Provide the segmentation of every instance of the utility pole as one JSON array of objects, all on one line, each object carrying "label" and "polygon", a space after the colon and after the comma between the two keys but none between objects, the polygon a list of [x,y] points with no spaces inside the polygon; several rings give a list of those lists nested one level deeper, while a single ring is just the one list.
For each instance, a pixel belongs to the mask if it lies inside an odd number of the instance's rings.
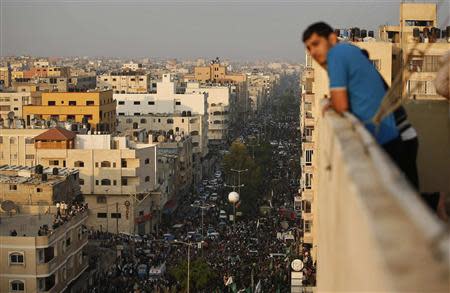
[{"label": "utility pole", "polygon": [[239,173],[238,174],[238,187],[237,185],[239,192],[238,192],[240,196],[241,193],[241,189],[240,191],[241,185],[240,176],[242,172],[246,172],[249,170],[247,169],[238,170],[234,169],[230,169],[230,171],[235,172]]},{"label": "utility pole", "polygon": [[115,214],[116,218],[116,234],[118,234],[118,225],[119,221],[118,214],[118,207],[119,203],[117,201],[116,203],[116,216]]}]

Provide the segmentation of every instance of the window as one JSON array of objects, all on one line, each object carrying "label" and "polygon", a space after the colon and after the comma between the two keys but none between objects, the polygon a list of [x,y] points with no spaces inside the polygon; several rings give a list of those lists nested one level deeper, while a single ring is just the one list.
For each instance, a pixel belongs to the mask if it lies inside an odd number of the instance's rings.
[{"label": "window", "polygon": [[313,150],[306,150],[306,166],[311,166],[312,164]]},{"label": "window", "polygon": [[147,164],[149,164],[150,161],[148,157],[147,159],[145,159],[144,163]]},{"label": "window", "polygon": [[71,244],[71,239],[72,238],[68,237],[65,242],[66,247],[69,247]]},{"label": "window", "polygon": [[84,179],[81,179],[80,177],[79,181],[79,185],[84,185]]},{"label": "window", "polygon": [[155,102],[153,101],[148,101],[148,105],[155,105]]},{"label": "window", "polygon": [[180,101],[176,101],[175,104],[177,105],[181,105],[181,102]]},{"label": "window", "polygon": [[75,115],[67,115],[67,121],[75,121]]},{"label": "window", "polygon": [[97,218],[107,218],[107,213],[97,213]]},{"label": "window", "polygon": [[102,161],[101,163],[101,167],[111,167],[111,163],[108,161]]},{"label": "window", "polygon": [[119,101],[118,104],[120,105],[124,105],[125,103],[125,101]]},{"label": "window", "polygon": [[15,144],[16,143],[16,139],[13,137],[11,137],[10,140],[10,144]]},{"label": "window", "polygon": [[126,159],[121,159],[121,167],[123,168],[127,168],[127,163]]},{"label": "window", "polygon": [[89,121],[90,120],[92,120],[93,116],[91,115],[84,115],[83,118]]},{"label": "window", "polygon": [[140,122],[141,124],[146,123],[147,123],[146,119],[141,119]]},{"label": "window", "polygon": [[9,186],[9,190],[15,190],[13,191],[17,190],[17,185],[13,184],[10,184]]},{"label": "window", "polygon": [[15,292],[24,292],[25,288],[24,282],[19,280],[14,280],[10,282],[10,291]]},{"label": "window", "polygon": [[89,101],[86,101],[86,105],[89,106],[91,106],[95,104],[95,102],[91,100],[87,100]]},{"label": "window", "polygon": [[49,160],[49,165],[54,166],[58,166],[59,164],[59,160]]},{"label": "window", "polygon": [[24,157],[28,160],[34,160],[34,155],[32,154],[28,154]]},{"label": "window", "polygon": [[145,177],[145,182],[149,182],[150,181],[150,177],[148,176]]},{"label": "window", "polygon": [[121,181],[121,185],[123,186],[127,186],[128,185],[128,181],[127,178],[122,178]]},{"label": "window", "polygon": [[173,124],[174,123],[173,119],[167,119],[167,124]]},{"label": "window", "polygon": [[102,179],[101,181],[101,185],[103,186],[107,186],[111,185],[111,180],[107,179]]},{"label": "window", "polygon": [[34,144],[34,138],[27,137],[25,140],[25,143],[28,144]]},{"label": "window", "polygon": [[20,109],[17,107],[12,108],[15,110],[13,111],[18,111]]},{"label": "window", "polygon": [[311,189],[312,187],[313,174],[307,173],[305,175],[305,188],[307,189]]},{"label": "window", "polygon": [[99,180],[95,180],[95,184],[98,185],[99,185]]},{"label": "window", "polygon": [[140,112],[136,112],[135,111],[134,116],[140,116]]},{"label": "window", "polygon": [[76,101],[69,101],[69,106],[76,106],[77,102],[76,104]]},{"label": "window", "polygon": [[140,101],[134,101],[133,104],[136,105],[140,105]]},{"label": "window", "polygon": [[311,232],[312,224],[312,222],[308,220],[304,222],[304,232],[309,233]]},{"label": "window", "polygon": [[126,123],[130,124],[134,121],[130,118],[127,118],[126,121]]},{"label": "window", "polygon": [[113,218],[120,219],[121,217],[121,213],[111,213],[111,218]]},{"label": "window", "polygon": [[74,163],[74,167],[84,167],[84,162],[82,161],[77,161]]},{"label": "window", "polygon": [[126,114],[122,112],[119,112],[118,115],[120,116],[124,116]]},{"label": "window", "polygon": [[4,143],[3,142],[3,138],[4,137],[0,136],[0,144]]},{"label": "window", "polygon": [[42,188],[36,188],[36,192],[38,193],[42,192]]},{"label": "window", "polygon": [[56,102],[54,101],[48,101],[48,106],[55,106],[56,104]]},{"label": "window", "polygon": [[97,203],[101,203],[103,204],[107,203],[107,199],[106,196],[97,196],[96,201],[97,199]]},{"label": "window", "polygon": [[14,252],[9,255],[10,263],[11,264],[23,264],[24,262],[24,254],[20,252]]}]

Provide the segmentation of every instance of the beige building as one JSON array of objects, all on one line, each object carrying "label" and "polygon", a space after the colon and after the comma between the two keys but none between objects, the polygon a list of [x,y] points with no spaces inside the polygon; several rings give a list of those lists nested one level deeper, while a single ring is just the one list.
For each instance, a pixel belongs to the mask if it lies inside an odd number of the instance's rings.
[{"label": "beige building", "polygon": [[50,168],[57,167],[75,168],[79,170],[79,179],[81,190],[90,209],[87,225],[95,229],[113,232],[140,233],[148,233],[154,229],[158,219],[153,216],[159,206],[164,206],[166,198],[159,190],[159,185],[157,181],[156,163],[157,143],[138,143],[127,137],[115,137],[103,134],[95,134],[77,135],[70,131],[60,128],[51,129],[3,129],[0,138],[1,145],[0,164],[20,164],[31,166],[39,164]]},{"label": "beige building", "polygon": [[17,206],[26,205],[38,205],[49,206],[57,202],[63,201],[68,203],[71,202],[81,194],[80,186],[78,185],[79,173],[77,169],[57,168],[43,168],[42,172],[37,171],[36,167],[26,166],[19,166],[3,165],[0,168],[0,187],[1,195],[0,197],[2,201],[8,200],[14,202]]},{"label": "beige building", "polygon": [[[24,105],[41,104],[40,97],[40,93],[32,92],[34,93],[26,92],[0,92],[0,118],[4,118],[4,121],[8,118],[8,112],[14,112],[14,118],[19,119],[23,119],[23,113],[22,115]],[[7,128],[8,124],[4,122],[4,124]]]},{"label": "beige building", "polygon": [[[41,211],[27,214],[21,213],[7,218],[3,212],[1,216],[2,224],[0,228],[0,292],[64,292],[88,267],[88,259],[84,251],[88,241],[88,235],[84,225],[88,216],[86,211],[78,213],[62,225],[56,228],[52,228],[52,223],[55,211],[53,209],[52,214],[45,214]],[[39,228],[45,225],[51,228],[47,235],[38,235]],[[12,230],[17,232],[18,236],[9,236]]]},{"label": "beige building", "polygon": [[156,114],[152,115],[130,116],[118,116],[119,123],[118,126],[119,133],[126,133],[131,130],[144,129],[153,135],[153,140],[158,139],[159,134],[168,135],[172,135],[174,140],[177,136],[184,137],[191,137],[192,143],[192,149],[190,150],[193,163],[193,172],[194,182],[201,182],[203,174],[202,158],[205,158],[208,154],[208,125],[206,116],[202,115],[185,116],[179,115],[171,115]]},{"label": "beige building", "polygon": [[63,217],[58,224],[56,220],[57,209],[54,202],[63,201],[70,204],[80,195],[80,188],[78,182],[78,170],[63,168],[42,168],[1,165],[0,170],[0,187],[2,204],[0,208],[0,292],[61,292],[68,288],[88,267],[88,261],[84,251],[88,241],[87,232],[84,226],[88,215],[86,210],[80,206],[69,215],[61,211]]},{"label": "beige building", "polygon": [[124,71],[122,72],[115,72],[108,74],[104,74],[97,77],[97,88],[101,90],[105,90],[109,89],[117,94],[140,93],[148,93],[150,88],[150,75],[146,73],[142,72],[132,71]]}]

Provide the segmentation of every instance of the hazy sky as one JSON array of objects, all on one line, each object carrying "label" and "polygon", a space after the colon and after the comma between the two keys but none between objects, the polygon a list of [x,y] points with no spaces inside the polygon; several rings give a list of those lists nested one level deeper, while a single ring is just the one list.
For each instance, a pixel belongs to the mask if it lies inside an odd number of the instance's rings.
[{"label": "hazy sky", "polygon": [[[221,56],[225,58],[240,60],[270,59],[303,60],[304,49],[299,37],[303,30],[312,22],[323,20],[336,27],[349,27],[354,26],[376,30],[380,24],[398,24],[399,6],[400,0],[326,0],[265,0],[261,1],[251,0],[199,0],[195,1],[181,0],[131,0],[127,1],[109,0],[0,0],[0,50],[2,55],[76,56],[160,57],[183,58]],[[427,1],[439,3],[439,20],[442,26],[450,11],[449,0]]]}]

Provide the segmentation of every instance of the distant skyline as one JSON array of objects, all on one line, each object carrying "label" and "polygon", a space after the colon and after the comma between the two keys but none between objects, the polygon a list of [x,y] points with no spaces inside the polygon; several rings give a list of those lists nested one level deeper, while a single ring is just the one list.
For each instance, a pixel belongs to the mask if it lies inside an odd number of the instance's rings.
[{"label": "distant skyline", "polygon": [[[143,57],[177,58],[184,59],[201,57],[208,58],[220,56],[224,59],[241,61],[250,60],[286,60],[298,62],[304,60],[304,48],[301,42],[301,34],[308,25],[317,21],[325,21],[335,27],[349,27],[356,26],[376,31],[381,24],[398,24],[400,0],[323,1],[267,0],[263,1],[249,0],[240,1],[204,0],[191,1],[175,0],[134,0],[126,1],[110,0],[0,0],[0,52],[1,56],[16,55],[57,56],[111,56],[128,58]],[[439,1],[415,1],[439,3],[439,20],[441,27],[447,26],[450,5],[448,0]],[[442,23],[447,17],[447,24]]]}]

